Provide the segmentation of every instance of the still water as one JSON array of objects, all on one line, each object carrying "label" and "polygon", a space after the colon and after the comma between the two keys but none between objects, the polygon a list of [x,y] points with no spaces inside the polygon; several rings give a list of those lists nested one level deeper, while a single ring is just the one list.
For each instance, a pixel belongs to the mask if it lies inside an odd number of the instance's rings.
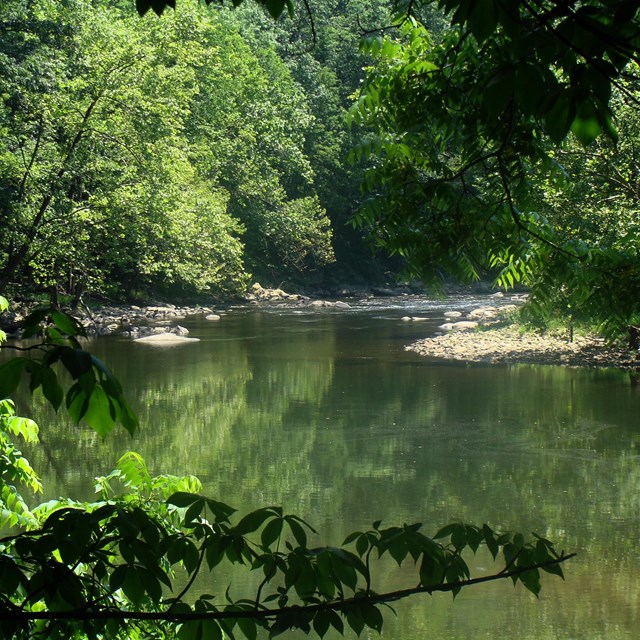
[{"label": "still water", "polygon": [[[355,302],[352,309],[232,309],[217,323],[194,317],[182,322],[200,342],[162,349],[120,338],[99,338],[89,347],[107,362],[123,382],[142,423],[141,434],[132,440],[123,430],[102,442],[85,429],[65,424],[39,407],[44,446],[31,452],[32,463],[42,472],[48,497],[63,495],[91,499],[93,476],[109,472],[122,453],[134,449],[142,454],[153,473],[196,474],[204,484],[205,492],[245,511],[276,503],[308,520],[322,534],[314,544],[340,543],[346,533],[382,519],[386,525],[422,521],[428,534],[454,519],[542,534],[579,556],[565,566],[566,581],[545,574],[540,599],[506,582],[467,589],[452,604],[451,595],[422,596],[396,605],[397,617],[387,614],[383,637],[393,640],[444,640],[497,638],[630,640],[640,633],[640,388],[631,386],[625,373],[544,366],[468,366],[438,362],[404,351],[405,345],[434,331],[445,309],[470,309],[484,301],[462,297],[440,302],[411,297]],[[384,587],[414,586],[401,571],[385,571]],[[426,322],[401,322],[403,315],[430,317]],[[478,572],[492,568],[482,555],[475,562]]]}]

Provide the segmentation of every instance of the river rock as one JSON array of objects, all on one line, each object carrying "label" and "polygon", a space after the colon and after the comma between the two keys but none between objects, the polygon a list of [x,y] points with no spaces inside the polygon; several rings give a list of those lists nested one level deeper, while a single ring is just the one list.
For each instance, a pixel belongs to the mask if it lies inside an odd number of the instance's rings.
[{"label": "river rock", "polygon": [[201,341],[197,338],[193,338],[174,334],[175,333],[164,333],[160,334],[156,334],[138,338],[133,341],[137,342],[149,344],[157,346],[170,346],[185,343],[192,343]]},{"label": "river rock", "polygon": [[256,301],[263,302],[298,301],[303,300],[303,296],[296,294],[290,294],[279,288],[271,289],[267,288],[263,288],[260,284],[256,282],[251,287],[249,291],[245,296],[248,301],[252,302]]},{"label": "river rock", "polygon": [[427,321],[430,319],[427,317],[411,317],[411,320],[415,322],[418,322]]},{"label": "river rock", "polygon": [[336,301],[335,303],[335,307],[338,308],[344,308],[346,309],[351,308],[351,305],[343,301]]},{"label": "river rock", "polygon": [[211,313],[205,316],[205,319],[209,321],[216,321],[221,319],[221,317],[220,315]]},{"label": "river rock", "polygon": [[467,331],[476,329],[479,325],[479,322],[469,321],[460,321],[453,323],[446,323],[438,327],[438,329],[448,332],[457,331]]},{"label": "river rock", "polygon": [[165,327],[159,326],[160,327],[155,327],[151,328],[151,332],[149,332],[153,335],[159,335],[164,334],[169,332],[169,327]]},{"label": "river rock", "polygon": [[111,323],[113,324],[102,325],[99,329],[100,336],[101,335],[111,335],[117,332],[119,328],[119,324]]},{"label": "river rock", "polygon": [[401,321],[411,321],[412,319],[411,317],[407,316],[403,316],[401,319]]},{"label": "river rock", "polygon": [[189,330],[187,328],[180,325],[177,325],[173,330],[172,332],[179,336],[186,336],[189,334]]},{"label": "river rock", "polygon": [[471,319],[490,319],[494,318],[498,315],[498,311],[496,307],[490,306],[485,306],[473,310],[467,315]]},{"label": "river rock", "polygon": [[456,319],[462,317],[462,312],[456,311],[448,311],[444,313],[444,317],[447,319]]},{"label": "river rock", "polygon": [[479,323],[474,321],[460,321],[452,324],[452,331],[465,331],[474,330],[479,327]]}]

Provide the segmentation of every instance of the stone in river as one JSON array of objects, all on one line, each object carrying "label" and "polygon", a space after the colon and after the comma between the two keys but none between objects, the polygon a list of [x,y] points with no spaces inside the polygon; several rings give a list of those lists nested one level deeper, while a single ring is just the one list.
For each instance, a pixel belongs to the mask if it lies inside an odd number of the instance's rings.
[{"label": "stone in river", "polygon": [[184,336],[180,336],[172,333],[164,333],[160,334],[155,334],[135,339],[134,341],[149,344],[156,346],[171,346],[186,343],[199,342],[199,338],[192,338]]}]

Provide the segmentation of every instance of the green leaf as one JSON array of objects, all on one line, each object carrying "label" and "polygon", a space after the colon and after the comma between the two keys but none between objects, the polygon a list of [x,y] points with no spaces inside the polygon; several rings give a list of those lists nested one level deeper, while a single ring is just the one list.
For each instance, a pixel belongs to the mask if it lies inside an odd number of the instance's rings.
[{"label": "green leaf", "polygon": [[493,531],[488,525],[484,524],[482,530],[485,542],[490,552],[495,560],[499,552],[499,548]]},{"label": "green leaf", "polygon": [[57,310],[51,312],[51,318],[54,323],[62,332],[71,337],[78,335],[84,335],[84,330],[80,324],[73,318],[67,314]]},{"label": "green leaf", "polygon": [[257,636],[257,626],[255,621],[249,618],[239,618],[237,621],[238,626],[247,640],[256,640]]},{"label": "green leaf", "polygon": [[197,569],[199,561],[199,554],[198,549],[194,543],[190,540],[186,539],[186,544],[184,548],[183,555],[183,561],[185,568],[190,575]]},{"label": "green leaf", "polygon": [[433,556],[425,552],[419,570],[420,582],[423,586],[428,587],[434,586],[440,584],[443,580],[443,568],[439,558]]},{"label": "green leaf", "polygon": [[498,22],[498,13],[496,4],[494,0],[475,0],[473,4],[473,8],[467,15],[467,25],[480,44],[487,39],[496,29]]},{"label": "green leaf", "polygon": [[355,570],[349,561],[348,556],[338,553],[334,550],[331,554],[331,566],[337,578],[344,584],[353,590],[355,590],[357,583],[357,575]]},{"label": "green leaf", "polygon": [[268,549],[280,536],[283,528],[284,518],[275,518],[266,525],[261,535],[261,543],[263,548]]},{"label": "green leaf", "polygon": [[176,492],[168,498],[166,502],[179,508],[185,508],[202,499],[202,497],[196,494],[189,493],[183,492]]},{"label": "green leaf", "polygon": [[0,399],[7,398],[13,394],[19,384],[22,373],[29,361],[27,358],[17,357],[9,360],[0,367]]},{"label": "green leaf", "polygon": [[349,534],[344,540],[342,544],[344,546],[345,546],[351,543],[362,535],[362,532],[357,531]]},{"label": "green leaf", "polygon": [[77,382],[67,391],[66,400],[66,404],[67,410],[71,418],[78,424],[86,412],[89,404],[89,399],[86,393]]},{"label": "green leaf", "polygon": [[203,498],[199,498],[196,502],[193,503],[188,507],[183,519],[184,525],[189,526],[199,520],[204,509],[207,501]]},{"label": "green leaf", "polygon": [[118,420],[129,433],[129,434],[134,436],[139,427],[139,422],[137,417],[123,396],[115,401],[116,415]]},{"label": "green leaf", "polygon": [[61,350],[60,358],[63,364],[74,380],[75,379],[79,379],[82,375],[91,371],[93,361],[90,353],[81,349],[76,349],[69,348]]},{"label": "green leaf", "polygon": [[307,544],[307,536],[305,531],[303,527],[298,523],[294,517],[290,516],[285,516],[285,519],[289,527],[295,538],[298,545],[303,548],[306,548]]},{"label": "green leaf", "polygon": [[356,543],[356,548],[357,552],[361,557],[365,555],[369,548],[369,543],[368,539],[366,535],[361,535],[358,539]]},{"label": "green leaf", "polygon": [[264,5],[267,9],[271,16],[275,19],[279,18],[287,4],[284,0],[260,0]]},{"label": "green leaf", "polygon": [[519,579],[526,588],[537,597],[541,589],[540,577],[538,569],[533,569],[533,570],[525,572],[519,575]]},{"label": "green leaf", "polygon": [[49,367],[42,367],[41,376],[41,383],[43,394],[53,407],[57,411],[64,398],[64,393],[62,387],[58,383],[56,373]]},{"label": "green leaf", "polygon": [[95,386],[89,398],[87,409],[83,417],[86,422],[103,438],[107,436],[112,430],[115,425],[115,410],[111,401],[104,391],[101,386]]},{"label": "green leaf", "polygon": [[515,92],[520,109],[527,115],[537,115],[540,106],[543,102],[545,97],[551,93],[549,83],[558,84],[553,74],[545,75],[544,69],[540,69],[537,65],[529,62],[525,62],[518,64],[515,70]]},{"label": "green leaf", "polygon": [[122,590],[126,596],[134,605],[139,606],[142,602],[146,593],[141,573],[144,570],[133,565],[128,565],[125,570],[124,577],[122,584]]},{"label": "green leaf", "polygon": [[600,123],[598,113],[591,100],[587,100],[579,104],[577,114],[571,126],[571,131],[584,146],[588,146],[597,138],[601,131]]},{"label": "green leaf", "polygon": [[235,532],[240,535],[245,535],[253,532],[260,528],[267,519],[274,517],[274,513],[272,509],[267,507],[252,512],[243,517],[240,521],[234,528]]},{"label": "green leaf", "polygon": [[359,607],[351,606],[346,611],[346,615],[347,623],[355,633],[359,636],[364,628],[365,622],[362,615]]},{"label": "green leaf", "polygon": [[160,580],[150,570],[140,569],[138,573],[143,585],[143,587],[147,595],[154,603],[158,603],[162,597],[162,588]]},{"label": "green leaf", "polygon": [[381,612],[376,606],[370,605],[366,605],[361,608],[361,613],[366,626],[375,630],[379,633],[381,633],[383,624],[383,617]]},{"label": "green leaf", "polygon": [[552,141],[558,144],[563,141],[570,129],[575,117],[575,108],[569,98],[568,94],[562,92],[557,95],[553,104],[546,114],[544,118],[546,130]]},{"label": "green leaf", "polygon": [[214,620],[195,620],[183,623],[178,630],[178,636],[179,640],[222,640],[223,636],[222,631],[218,623]]},{"label": "green leaf", "polygon": [[438,539],[447,537],[451,536],[453,532],[459,525],[459,523],[451,523],[441,528],[434,536],[434,539]]},{"label": "green leaf", "polygon": [[317,611],[313,620],[313,628],[320,638],[323,638],[326,633],[329,629],[331,625],[331,619],[329,615],[329,611],[318,610],[320,611]]}]

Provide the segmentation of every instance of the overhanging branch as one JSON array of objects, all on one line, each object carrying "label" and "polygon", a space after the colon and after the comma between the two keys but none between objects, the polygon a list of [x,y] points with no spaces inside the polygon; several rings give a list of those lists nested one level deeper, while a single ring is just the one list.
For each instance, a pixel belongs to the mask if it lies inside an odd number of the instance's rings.
[{"label": "overhanging branch", "polygon": [[363,605],[379,605],[400,600],[417,594],[454,591],[471,586],[519,576],[530,571],[555,567],[577,555],[574,553],[560,556],[553,560],[517,568],[509,571],[475,578],[430,586],[421,586],[374,595],[355,597],[307,605],[298,605],[269,609],[253,609],[241,611],[173,612],[169,609],[165,611],[132,611],[116,610],[107,608],[94,610],[80,609],[65,611],[26,611],[13,607],[0,611],[0,621],[28,622],[38,620],[50,621],[67,620],[83,621],[94,620],[125,620],[134,621],[179,622],[202,620],[214,620],[218,621],[244,619],[263,620],[272,620],[289,614],[304,613],[310,614],[328,610],[339,611]]}]

